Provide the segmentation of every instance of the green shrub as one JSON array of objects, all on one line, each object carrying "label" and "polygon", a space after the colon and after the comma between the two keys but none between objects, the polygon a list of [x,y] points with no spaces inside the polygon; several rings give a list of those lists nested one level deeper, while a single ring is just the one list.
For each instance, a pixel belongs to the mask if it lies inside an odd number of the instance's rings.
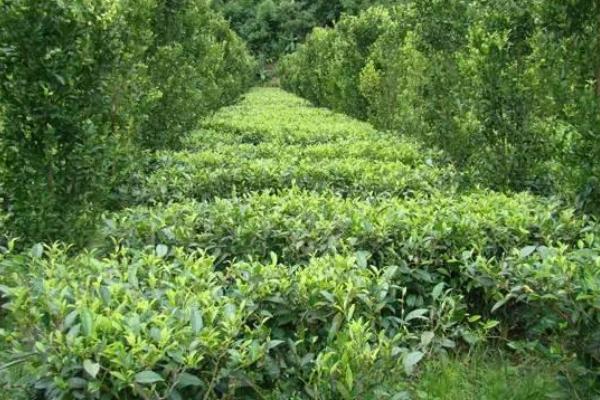
[{"label": "green shrub", "polygon": [[[537,349],[571,363],[574,351],[579,361],[594,370],[599,362],[596,312],[598,299],[597,264],[600,259],[596,226],[551,202],[545,203],[527,194],[514,197],[489,193],[407,200],[346,200],[330,195],[317,195],[293,190],[285,195],[253,195],[243,199],[219,200],[209,203],[190,203],[153,209],[139,208],[112,215],[107,220],[96,245],[105,240],[104,248],[110,249],[115,242],[124,248],[153,248],[158,245],[181,246],[189,251],[203,247],[216,258],[218,267],[225,267],[236,260],[251,259],[266,262],[274,251],[285,264],[308,264],[312,257],[333,254],[356,254],[361,263],[378,266],[395,265],[398,278],[411,294],[407,300],[411,304],[424,304],[425,299],[415,294],[430,293],[442,282],[463,298],[469,315],[480,315],[500,321],[495,336],[516,349]],[[461,338],[469,344],[482,340],[466,332]]]},{"label": "green shrub", "polygon": [[276,158],[252,159],[245,159],[238,156],[224,157],[203,154],[171,153],[157,161],[161,164],[159,169],[142,182],[140,193],[135,201],[143,203],[177,201],[191,198],[199,200],[208,200],[218,197],[229,197],[236,194],[267,190],[279,191],[295,186],[305,189],[320,191],[331,190],[344,196],[357,196],[366,197],[376,195],[412,197],[420,193],[429,194],[441,190],[453,188],[452,180],[453,174],[451,169],[443,169],[424,164],[415,167],[399,162],[375,161],[368,159],[354,159],[350,158],[315,160],[299,160],[295,154],[287,155],[283,154]]},{"label": "green shrub", "polygon": [[[591,232],[574,246],[561,245],[556,247],[538,246],[527,246],[521,249],[515,249],[501,261],[480,257],[465,265],[465,276],[474,277],[476,282],[483,282],[487,296],[496,301],[492,310],[500,310],[495,313],[511,320],[511,325],[506,327],[505,333],[510,338],[514,333],[512,329],[525,330],[529,336],[523,339],[538,338],[552,353],[567,355],[574,349],[582,360],[595,367],[595,373],[600,363],[600,345],[598,309],[600,298],[599,272],[600,260],[600,249],[598,245],[597,232]],[[523,343],[518,343],[513,346],[527,345]]]},{"label": "green shrub", "polygon": [[159,152],[148,168],[146,176],[141,177],[129,187],[132,204],[177,201],[192,198],[203,200],[268,189],[283,190],[292,186],[315,190],[334,190],[340,194],[365,197],[380,194],[410,197],[419,192],[428,193],[446,189],[454,190],[453,168],[437,166],[444,163],[444,157],[440,152],[424,149],[413,140],[396,138],[376,131],[369,125],[329,111],[312,107],[295,97],[277,89],[252,90],[241,103],[221,110],[204,121],[200,130],[190,135],[184,140],[185,152]]},{"label": "green shrub", "polygon": [[[481,190],[457,194],[442,153],[377,131],[371,126],[310,105],[305,101],[276,89],[253,90],[244,101],[209,118],[183,142],[189,152],[162,151],[131,179],[135,185],[122,188],[138,201],[164,200],[159,204],[107,213],[85,252],[63,245],[35,245],[25,252],[15,251],[15,242],[0,240],[0,383],[9,398],[94,398],[319,399],[323,400],[358,399],[427,398],[422,389],[436,393],[424,364],[431,359],[460,359],[461,355],[492,347],[514,352],[515,360],[536,351],[564,370],[570,384],[588,379],[593,382],[572,397],[589,398],[598,375],[598,274],[600,258],[597,223],[554,200],[527,194],[510,195]],[[471,378],[486,382],[484,374],[466,373],[463,395],[554,393],[554,385],[544,392],[529,373],[519,385],[470,388]],[[416,191],[405,198],[399,195],[407,183]],[[444,386],[448,376],[441,374],[437,388]],[[269,187],[275,190],[256,193],[251,190]],[[212,199],[199,203],[189,197]]]},{"label": "green shrub", "polygon": [[174,2],[156,1],[154,15],[155,36],[147,56],[148,71],[151,88],[151,95],[145,110],[148,119],[141,128],[140,145],[152,148],[177,147],[183,134],[194,128],[201,118],[220,107],[232,102],[252,84],[254,69],[254,63],[240,39],[232,32],[221,16],[211,10],[207,2],[200,0],[189,0]]},{"label": "green shrub", "polygon": [[598,77],[598,21],[594,13],[580,13],[584,9],[594,9],[598,6],[586,0],[557,4],[532,0],[525,2],[484,3],[466,0],[456,2],[411,0],[389,9],[371,8],[354,17],[343,18],[333,29],[316,29],[299,49],[280,63],[282,86],[315,102],[372,122],[376,127],[417,137],[429,145],[442,148],[465,173],[466,183],[482,183],[498,190],[529,190],[540,193],[559,193],[571,199],[580,190],[579,201],[581,208],[592,210],[597,206],[598,192],[596,164],[598,102],[595,83]]},{"label": "green shrub", "polygon": [[[112,397],[202,396],[213,398],[309,398],[318,393],[321,399],[386,398],[396,393],[384,385],[386,373],[398,377],[411,372],[425,355],[438,355],[483,342],[492,329],[518,349],[520,339],[546,344],[555,355],[569,359],[575,350],[582,358],[597,357],[597,269],[600,258],[597,241],[590,233],[575,246],[521,246],[527,234],[515,223],[513,237],[499,243],[518,246],[490,258],[488,252],[469,247],[468,233],[445,250],[433,243],[430,232],[419,242],[409,238],[410,255],[394,249],[410,263],[387,266],[383,260],[374,268],[363,250],[349,257],[335,256],[311,259],[303,266],[281,265],[273,252],[262,262],[236,262],[222,270],[208,255],[169,245],[167,240],[140,250],[124,247],[103,258],[84,253],[71,258],[62,246],[34,247],[30,253],[2,255],[0,289],[5,297],[5,323],[20,329],[0,331],[13,356],[6,361],[23,365],[29,373],[10,385],[33,394],[34,388],[46,397],[71,396],[93,398]],[[491,226],[508,234],[509,219]],[[460,274],[455,282],[443,266],[450,265]],[[148,215],[134,223],[136,229],[144,229]],[[445,229],[450,240],[461,237],[459,232]],[[465,240],[466,246],[457,258],[451,259]],[[568,229],[556,220],[553,230]],[[440,254],[449,258],[436,265]],[[463,229],[477,230],[465,221]],[[482,292],[475,300],[473,290]],[[255,248],[257,241],[244,246]],[[567,232],[555,236],[569,238]],[[535,219],[537,213],[525,213]],[[514,215],[511,222],[523,217]]]},{"label": "green shrub", "polygon": [[[124,398],[190,397],[259,399],[271,393],[281,393],[281,400],[292,393],[318,393],[321,399],[353,398],[373,395],[379,378],[393,370],[402,375],[397,365],[401,359],[409,372],[433,344],[424,342],[409,327],[426,330],[443,315],[405,303],[406,289],[399,288],[393,268],[370,269],[350,258],[317,259],[301,269],[277,265],[276,259],[266,264],[238,264],[223,272],[215,271],[211,258],[198,253],[185,256],[180,249],[161,247],[127,257],[123,252],[102,260],[85,253],[70,259],[62,247],[47,248],[44,255],[7,255],[2,262],[2,293],[7,296],[7,319],[20,329],[2,332],[4,341],[12,347],[18,362],[26,363],[30,372],[21,383],[21,391],[37,392],[46,397]],[[449,343],[458,332],[452,322],[444,328],[437,326],[437,333]],[[443,317],[458,322],[464,315],[456,298],[457,306],[444,311]],[[452,297],[448,294],[427,295],[432,304],[449,303]]]},{"label": "green shrub", "polygon": [[373,4],[389,3],[387,0],[302,0],[298,1],[282,0],[218,0],[213,2],[213,7],[222,12],[231,23],[234,30],[248,43],[250,48],[265,61],[272,61],[281,55],[295,50],[298,45],[310,31],[313,27],[331,25],[344,13],[354,13]]},{"label": "green shrub", "polygon": [[112,214],[107,217],[99,238],[106,241],[104,247],[112,248],[112,242],[117,241],[126,247],[137,248],[165,244],[190,248],[204,248],[223,262],[249,257],[264,261],[274,251],[285,264],[305,263],[314,255],[366,251],[377,265],[412,265],[435,269],[444,268],[452,275],[452,265],[460,261],[464,251],[472,251],[486,258],[503,257],[512,249],[533,245],[552,245],[557,242],[575,244],[590,228],[585,219],[574,217],[572,211],[562,209],[557,203],[545,202],[532,196],[522,195],[512,197],[487,192],[458,196],[435,195],[430,198],[400,199],[344,199],[330,193],[317,194],[294,189],[277,194],[251,194],[241,198],[219,199],[212,202],[200,203],[194,201],[153,208],[141,207]]},{"label": "green shrub", "polygon": [[390,11],[382,7],[373,7],[362,12],[359,16],[342,18],[333,30],[316,29],[307,39],[297,52],[284,58],[279,66],[283,87],[293,91],[321,106],[326,106],[359,118],[366,118],[367,103],[360,93],[358,77],[365,65],[372,46],[385,31],[393,28],[394,23]]},{"label": "green shrub", "polygon": [[[306,144],[332,142],[339,140],[354,140],[377,139],[382,137],[373,126],[326,109],[316,108],[309,103],[279,89],[269,88],[262,88],[251,91],[247,94],[242,102],[231,107],[225,108],[203,121],[202,128],[223,137],[223,142],[229,141],[232,135],[238,138],[237,143],[259,143],[265,141],[276,142],[286,144]],[[192,140],[201,143],[205,136],[205,132],[201,131],[192,136]]]},{"label": "green shrub", "polygon": [[177,145],[182,134],[212,110],[235,99],[251,82],[253,63],[241,41],[230,31],[225,21],[212,12],[204,1],[194,0],[174,3],[151,0],[76,1],[67,3],[53,0],[40,5],[31,0],[10,0],[2,2],[0,19],[0,100],[3,117],[0,150],[2,155],[1,178],[15,233],[29,241],[61,239],[78,242],[94,222],[98,211],[119,201],[113,189],[135,169],[140,153],[134,145],[152,148]]},{"label": "green shrub", "polygon": [[[51,238],[61,234],[74,239],[81,233],[78,227],[93,215],[110,189],[114,176],[113,172],[120,166],[121,151],[127,152],[128,142],[123,131],[113,124],[112,80],[118,76],[124,58],[137,49],[130,49],[122,38],[126,24],[121,13],[121,7],[129,5],[119,1],[48,1],[41,4],[28,0],[3,1],[0,20],[0,95],[6,119],[1,145],[3,186],[9,198],[15,232],[32,240]],[[120,112],[128,113],[127,107]]]},{"label": "green shrub", "polygon": [[[440,157],[439,153],[421,148],[418,144],[410,140],[388,138],[382,135],[379,137],[375,136],[371,139],[341,138],[337,141],[311,144],[284,144],[271,141],[258,142],[254,144],[246,143],[226,144],[229,138],[233,141],[238,140],[244,135],[231,135],[221,134],[222,142],[216,145],[212,144],[212,138],[203,142],[202,138],[207,138],[208,132],[203,132],[186,141],[186,145],[192,150],[198,150],[194,153],[187,153],[198,161],[202,160],[209,166],[213,168],[226,165],[232,165],[238,160],[275,159],[280,156],[284,158],[294,156],[298,159],[314,162],[321,160],[357,159],[385,162],[398,162],[415,168],[423,163],[437,161]],[[158,155],[164,159],[167,164],[170,153],[163,152]],[[219,140],[215,137],[214,143]],[[266,140],[268,135],[263,135]]]}]

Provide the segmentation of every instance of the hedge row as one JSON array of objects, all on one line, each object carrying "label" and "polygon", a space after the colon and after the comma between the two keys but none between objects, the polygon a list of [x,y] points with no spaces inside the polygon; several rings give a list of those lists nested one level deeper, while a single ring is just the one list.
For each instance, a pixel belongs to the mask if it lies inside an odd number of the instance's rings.
[{"label": "hedge row", "polygon": [[[337,141],[312,144],[284,144],[271,141],[267,141],[254,144],[246,143],[229,143],[225,138],[219,143],[214,143],[210,140],[188,150],[196,150],[193,154],[197,161],[201,160],[215,167],[235,164],[236,160],[270,159],[295,157],[299,160],[306,161],[353,159],[386,162],[399,162],[409,166],[415,167],[427,162],[441,161],[441,153],[421,148],[414,141],[406,139],[393,139],[383,136],[370,139],[355,139],[351,137]],[[169,153],[160,153],[158,159],[167,160]],[[238,139],[240,135],[231,135],[230,138]],[[200,134],[198,134],[198,142],[200,142]],[[188,146],[193,146],[190,142]]]},{"label": "hedge row", "polygon": [[502,257],[515,248],[563,243],[572,245],[594,229],[592,223],[583,218],[574,216],[572,211],[562,209],[559,204],[527,195],[510,196],[488,192],[457,196],[439,195],[402,200],[397,198],[361,200],[354,198],[342,198],[332,193],[316,193],[292,189],[275,194],[266,192],[228,199],[219,199],[209,202],[190,201],[164,206],[135,208],[108,215],[97,240],[105,242],[104,247],[111,248],[113,240],[129,248],[141,248],[160,244],[205,249],[221,262],[251,257],[260,261],[268,260],[272,251],[286,264],[306,263],[312,256],[363,251],[382,265],[402,263],[431,269],[444,268],[450,275],[453,262],[459,261],[465,251],[488,258]]},{"label": "hedge row", "polygon": [[[371,125],[326,109],[314,107],[309,103],[279,89],[269,88],[254,89],[247,94],[241,102],[233,106],[224,108],[213,116],[206,119],[201,127],[217,135],[224,135],[226,140],[231,135],[238,136],[242,143],[259,143],[265,141],[272,141],[288,144],[310,144],[351,139],[374,139],[381,136]],[[204,138],[204,132],[200,131],[190,139],[194,143],[201,144]]]},{"label": "hedge row", "polygon": [[561,193],[572,197],[575,191],[580,190],[579,204],[589,209],[598,208],[598,156],[599,152],[598,107],[600,28],[597,3],[587,0],[556,3],[533,0],[497,2],[409,0],[388,8],[372,7],[355,17],[347,16],[330,29],[316,28],[299,49],[279,63],[282,86],[314,102],[371,122],[379,128],[417,137],[428,144],[441,148],[475,181],[500,190],[531,190],[540,193]]},{"label": "hedge row", "polygon": [[16,234],[32,241],[61,239],[77,241],[94,222],[97,211],[103,208],[112,189],[135,168],[143,150],[178,146],[182,135],[196,126],[201,117],[236,99],[254,80],[254,63],[243,43],[230,29],[226,21],[203,0],[184,0],[175,2],[159,0],[49,0],[41,3],[34,0],[9,0],[1,2],[0,25],[0,109],[3,115],[0,155],[1,184],[7,194],[12,226]]},{"label": "hedge row", "polygon": [[342,195],[368,197],[376,194],[407,197],[438,191],[455,189],[454,171],[450,165],[443,166],[445,159],[441,152],[425,149],[413,140],[398,138],[378,132],[370,125],[324,109],[316,108],[295,96],[273,88],[252,89],[238,105],[225,108],[205,120],[201,129],[190,134],[184,141],[185,152],[164,151],[157,153],[143,175],[133,177],[118,198],[120,202],[139,203],[179,201],[189,199],[204,200],[269,189],[284,190],[292,186],[319,191],[333,190]]},{"label": "hedge row", "polygon": [[415,167],[398,162],[373,161],[368,159],[326,159],[318,161],[299,159],[294,155],[272,159],[247,159],[236,157],[226,158],[198,155],[191,153],[171,153],[159,160],[160,167],[144,181],[136,200],[140,202],[163,202],[184,200],[189,198],[204,200],[269,189],[274,190],[281,190],[295,186],[305,189],[320,191],[332,190],[342,195],[367,197],[376,194],[410,197],[422,193],[431,193],[443,189],[452,190],[453,169],[443,169],[425,164]]},{"label": "hedge row", "polygon": [[[430,304],[455,301],[455,306],[442,312],[405,303],[411,293],[401,288],[394,267],[372,270],[351,257],[316,259],[303,268],[278,265],[275,258],[270,264],[240,263],[223,272],[216,271],[211,258],[198,253],[186,254],[181,250],[159,246],[155,249],[130,255],[116,254],[103,260],[86,253],[70,259],[63,248],[55,247],[29,255],[5,256],[0,264],[2,292],[7,298],[7,321],[20,328],[10,332],[2,331],[3,340],[14,349],[17,361],[26,362],[26,375],[9,383],[14,388],[21,388],[23,395],[41,393],[47,398],[133,398],[280,399],[318,397],[323,399],[390,398],[395,394],[381,384],[390,370],[399,375],[411,371],[429,349],[451,349],[469,326],[440,328],[435,325],[438,318],[459,322],[465,314],[458,300],[441,288],[427,296]],[[427,332],[425,341],[421,340],[421,331]]]},{"label": "hedge row", "polygon": [[[545,246],[526,238],[522,216],[515,215],[498,234],[508,235],[505,244],[520,246],[499,252],[497,257],[489,258],[476,248],[469,251],[469,244],[456,258],[437,265],[438,254],[458,253],[460,238],[452,249],[450,241],[461,234],[457,231],[447,235],[447,249],[436,248],[436,239],[405,240],[414,250],[397,258],[398,263],[373,265],[363,250],[351,256],[314,257],[303,266],[280,264],[274,252],[262,262],[235,262],[223,270],[206,254],[168,245],[169,239],[141,250],[122,247],[102,258],[86,253],[71,257],[64,248],[35,246],[28,254],[4,254],[0,263],[0,289],[4,297],[5,322],[20,329],[0,331],[4,344],[12,349],[11,363],[21,364],[25,374],[10,381],[10,388],[19,388],[24,396],[35,396],[36,391],[50,398],[183,398],[192,397],[240,399],[347,399],[360,398],[389,399],[403,391],[402,374],[411,374],[426,354],[438,355],[484,341],[491,335],[517,343],[521,338],[551,346],[555,356],[576,352],[582,360],[598,360],[598,318],[600,251],[597,240],[588,232],[574,245]],[[546,221],[559,237],[575,239],[569,229],[581,233],[581,227]],[[149,216],[139,212],[138,228],[142,231]],[[248,243],[244,254],[252,254],[255,244]],[[456,271],[460,285],[448,275]]]}]

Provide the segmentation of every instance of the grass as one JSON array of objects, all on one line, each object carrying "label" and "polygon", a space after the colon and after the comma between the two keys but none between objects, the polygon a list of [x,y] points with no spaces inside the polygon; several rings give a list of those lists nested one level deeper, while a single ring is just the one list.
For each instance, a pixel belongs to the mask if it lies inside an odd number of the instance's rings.
[{"label": "grass", "polygon": [[533,358],[517,361],[508,359],[505,354],[500,353],[493,355],[480,354],[467,358],[459,358],[447,360],[432,360],[426,363],[420,377],[411,390],[414,398],[420,400],[512,400],[563,399],[571,398],[557,381],[558,368],[547,362]]}]

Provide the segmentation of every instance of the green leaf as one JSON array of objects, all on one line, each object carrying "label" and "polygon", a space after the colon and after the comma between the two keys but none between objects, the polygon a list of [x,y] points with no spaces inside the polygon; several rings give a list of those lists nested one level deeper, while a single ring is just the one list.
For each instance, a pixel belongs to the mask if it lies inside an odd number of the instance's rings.
[{"label": "green leaf", "polygon": [[85,359],[83,363],[83,367],[86,372],[93,378],[97,378],[96,377],[100,370],[100,365],[99,363],[95,363],[88,359]]},{"label": "green leaf", "polygon": [[468,321],[471,323],[477,322],[477,321],[481,320],[482,317],[479,315],[474,315],[470,317],[469,316]]},{"label": "green leaf", "polygon": [[502,299],[495,303],[491,310],[492,314],[493,313],[506,304],[511,298],[511,296],[508,296],[503,299]]},{"label": "green leaf", "polygon": [[227,303],[224,307],[223,312],[225,318],[230,321],[235,319],[237,315],[237,308],[235,304],[231,303]]},{"label": "green leaf", "polygon": [[99,292],[100,290],[100,296],[102,299],[105,305],[109,305],[111,301],[111,294],[110,289],[106,286],[101,286]]},{"label": "green leaf", "polygon": [[348,364],[346,367],[346,375],[345,379],[346,387],[350,389],[352,389],[354,385],[354,381],[352,369]]},{"label": "green leaf", "polygon": [[437,300],[440,296],[444,288],[445,284],[444,282],[440,282],[440,283],[436,285],[432,291],[432,298],[435,300]]},{"label": "green leaf", "polygon": [[169,394],[169,400],[183,400],[183,398],[179,392],[177,390],[173,389]]},{"label": "green leaf", "polygon": [[86,387],[88,383],[85,379],[77,377],[73,377],[67,380],[70,388],[77,389],[82,389]]},{"label": "green leaf", "polygon": [[328,342],[331,342],[334,338],[338,331],[342,323],[343,319],[343,315],[338,313],[334,318],[330,327],[328,334]]},{"label": "green leaf", "polygon": [[168,246],[167,246],[163,244],[160,244],[156,246],[156,254],[158,257],[163,258],[167,255],[169,250]]},{"label": "green leaf", "polygon": [[282,340],[270,340],[268,344],[268,350],[270,350],[286,342]]},{"label": "green leaf", "polygon": [[402,391],[395,394],[394,395],[390,400],[411,400],[412,398],[412,397],[409,392],[406,391]]},{"label": "green leaf", "polygon": [[527,246],[523,248],[522,248],[520,252],[520,257],[523,258],[529,257],[530,255],[534,253],[537,248],[536,246]]},{"label": "green leaf", "polygon": [[353,397],[350,392],[344,385],[342,382],[338,381],[336,381],[336,388],[337,390],[341,395],[344,400],[353,400]]},{"label": "green leaf", "polygon": [[83,334],[88,337],[92,335],[93,331],[93,318],[92,313],[88,310],[87,309],[80,313],[81,319],[81,326]]},{"label": "green leaf", "polygon": [[36,244],[32,246],[31,253],[32,257],[36,258],[40,258],[43,256],[44,250],[43,244],[39,243]]},{"label": "green leaf", "polygon": [[434,332],[430,331],[426,331],[421,334],[421,343],[423,346],[427,346],[431,343],[435,336]]},{"label": "green leaf", "polygon": [[134,287],[134,288],[138,288],[139,284],[139,282],[137,276],[137,266],[130,266],[128,269],[128,283]]},{"label": "green leaf", "polygon": [[333,295],[329,292],[325,290],[321,290],[320,293],[328,302],[333,304],[335,303],[335,299]]},{"label": "green leaf", "polygon": [[403,360],[403,364],[405,371],[409,375],[413,373],[414,369],[414,368],[421,360],[424,356],[424,353],[423,353],[419,351],[415,351],[410,353],[409,353],[405,356]]},{"label": "green leaf", "polygon": [[425,320],[427,319],[423,316],[429,312],[429,310],[425,309],[416,309],[407,314],[407,315],[405,319],[406,322],[410,321],[414,319],[421,319]]},{"label": "green leaf", "polygon": [[66,330],[72,327],[78,316],[79,315],[77,310],[75,310],[71,312],[65,317],[63,324],[63,328]]},{"label": "green leaf", "polygon": [[368,266],[368,260],[371,255],[369,252],[365,251],[359,251],[355,254],[357,266],[361,268],[367,268]]},{"label": "green leaf", "polygon": [[205,384],[204,383],[201,379],[194,375],[184,372],[179,375],[178,380],[178,385],[176,385],[180,388],[183,388],[191,386],[202,386]]},{"label": "green leaf", "polygon": [[191,311],[191,314],[190,319],[191,317],[192,332],[195,334],[199,333],[203,328],[203,320],[201,312],[199,311],[197,307],[193,307]]},{"label": "green leaf", "polygon": [[164,381],[164,380],[160,375],[155,372],[150,370],[146,370],[135,375],[135,382],[142,384],[150,384]]}]

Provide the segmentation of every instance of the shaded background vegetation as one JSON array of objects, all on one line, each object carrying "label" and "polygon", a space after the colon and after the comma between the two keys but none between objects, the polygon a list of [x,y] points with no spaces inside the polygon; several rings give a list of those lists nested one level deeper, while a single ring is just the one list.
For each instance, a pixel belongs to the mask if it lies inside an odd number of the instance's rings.
[{"label": "shaded background vegetation", "polygon": [[267,63],[277,61],[281,55],[294,51],[314,27],[332,26],[343,14],[353,14],[374,4],[392,3],[388,0],[244,0],[213,0],[213,7],[221,12],[231,23],[232,28],[247,42],[249,47],[262,61]]}]

